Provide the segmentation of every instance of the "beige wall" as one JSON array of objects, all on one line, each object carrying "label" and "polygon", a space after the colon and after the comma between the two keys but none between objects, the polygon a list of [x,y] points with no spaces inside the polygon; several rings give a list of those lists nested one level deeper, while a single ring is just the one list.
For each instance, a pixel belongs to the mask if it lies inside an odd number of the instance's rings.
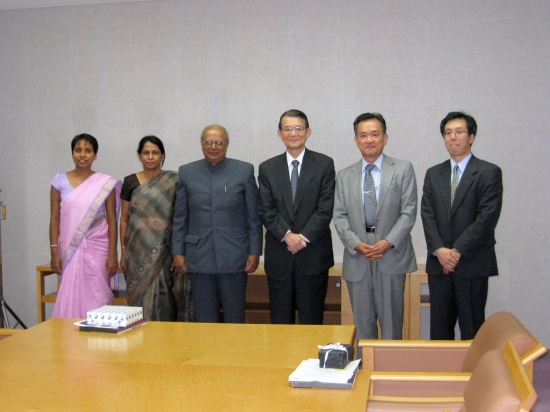
[{"label": "beige wall", "polygon": [[[550,198],[547,183],[550,78],[549,73],[550,3],[546,1],[363,1],[156,1],[0,11],[0,189],[9,214],[2,227],[5,298],[28,324],[36,323],[34,267],[48,260],[49,183],[55,173],[72,169],[69,142],[76,133],[91,132],[101,144],[95,169],[121,178],[140,169],[134,152],[141,136],[155,133],[165,142],[167,153],[166,168],[175,170],[181,164],[200,158],[199,133],[206,124],[222,123],[231,133],[230,156],[258,164],[285,149],[275,134],[279,115],[288,108],[299,108],[308,114],[313,132],[307,147],[332,155],[338,170],[360,159],[353,141],[352,121],[362,111],[380,111],[387,119],[389,137],[386,154],[411,160],[416,170],[420,193],[426,168],[448,158],[437,125],[449,110],[465,109],[475,116],[480,127],[473,151],[479,157],[499,164],[504,170],[505,198],[497,234],[500,277],[491,279],[488,314],[505,309],[517,314],[546,344],[550,345],[546,314],[550,312],[547,256],[549,226],[546,214]],[[425,243],[419,218],[412,234],[419,263],[425,262]],[[342,259],[343,247],[334,234],[336,260]]]}]

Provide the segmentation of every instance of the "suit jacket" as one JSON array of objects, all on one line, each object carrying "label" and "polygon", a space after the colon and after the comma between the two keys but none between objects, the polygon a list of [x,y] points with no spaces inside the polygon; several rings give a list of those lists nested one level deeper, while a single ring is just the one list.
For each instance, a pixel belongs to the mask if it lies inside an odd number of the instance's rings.
[{"label": "suit jacket", "polygon": [[204,159],[179,167],[179,182],[176,190],[172,242],[172,253],[185,255],[188,269],[191,273],[234,273],[244,271],[249,254],[261,255],[262,245],[262,227],[257,211],[257,202],[258,190],[255,178],[253,165],[237,160],[227,158],[214,167]]},{"label": "suit jacket", "polygon": [[[375,242],[385,239],[395,245],[381,259],[377,259],[378,269],[383,274],[400,274],[417,270],[416,261],[410,233],[415,222],[417,210],[417,188],[414,170],[410,162],[389,157],[384,155],[382,165],[381,178],[377,203],[376,230],[374,234]],[[338,234],[345,247],[343,262],[343,279],[350,281],[360,281],[372,262],[353,249],[360,243],[367,243],[366,225],[363,211],[362,194],[362,160],[347,168],[340,171],[337,176],[334,215],[334,224]]]},{"label": "suit jacket", "polygon": [[426,267],[428,275],[443,275],[443,268],[433,253],[441,247],[456,248],[462,255],[454,271],[459,278],[468,279],[498,275],[496,256],[494,246],[496,242],[494,233],[501,211],[503,191],[501,170],[498,166],[479,159],[472,155],[458,185],[452,207],[450,203],[451,165],[448,160],[427,170],[425,178],[421,206],[421,213],[428,252]]},{"label": "suit jacket", "polygon": [[[305,149],[294,204],[292,198],[289,171],[285,153],[263,162],[259,168],[259,214],[266,229],[265,260],[264,266],[267,276],[283,280],[290,276],[295,265],[307,274],[316,274],[328,269],[334,265],[331,231],[329,227],[333,211],[335,175],[333,160],[329,157],[319,153]],[[306,247],[294,255],[287,250],[287,246],[283,239],[288,230],[302,235],[310,241]]]}]

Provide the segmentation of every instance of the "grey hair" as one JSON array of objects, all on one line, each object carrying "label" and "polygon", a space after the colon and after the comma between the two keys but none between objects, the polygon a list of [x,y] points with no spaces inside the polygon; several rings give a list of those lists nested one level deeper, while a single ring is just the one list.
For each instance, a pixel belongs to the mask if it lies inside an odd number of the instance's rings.
[{"label": "grey hair", "polygon": [[211,124],[213,125],[206,126],[203,130],[200,137],[200,139],[201,143],[204,139],[204,132],[208,129],[213,127],[217,127],[221,129],[225,132],[226,139],[226,143],[229,143],[230,137],[229,139],[229,134],[225,128],[223,126],[215,124]]}]

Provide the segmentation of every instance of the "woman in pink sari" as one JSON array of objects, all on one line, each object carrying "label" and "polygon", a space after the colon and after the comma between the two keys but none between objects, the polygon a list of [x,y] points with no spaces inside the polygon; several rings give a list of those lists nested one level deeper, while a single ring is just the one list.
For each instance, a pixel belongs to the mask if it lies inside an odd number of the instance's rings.
[{"label": "woman in pink sari", "polygon": [[114,275],[118,270],[117,248],[117,218],[118,204],[121,182],[110,176],[95,172],[90,168],[97,157],[98,145],[97,141],[92,135],[82,134],[75,136],[71,143],[72,155],[76,167],[72,171],[57,174],[52,180],[51,197],[50,242],[52,271],[61,275],[61,282],[52,316],[70,318],[86,318],[87,312],[112,303],[113,295],[109,285],[109,277]]}]

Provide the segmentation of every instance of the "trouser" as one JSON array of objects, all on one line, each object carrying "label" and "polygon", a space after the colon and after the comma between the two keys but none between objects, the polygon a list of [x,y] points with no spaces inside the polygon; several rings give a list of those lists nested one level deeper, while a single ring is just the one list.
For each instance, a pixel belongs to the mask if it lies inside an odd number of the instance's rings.
[{"label": "trouser", "polygon": [[223,309],[224,322],[229,323],[244,323],[245,319],[245,311],[246,289],[248,275],[245,271],[236,273],[216,274],[191,273],[191,289],[194,301],[195,317],[197,322],[201,322],[214,323],[219,321],[219,314],[220,304]]}]

